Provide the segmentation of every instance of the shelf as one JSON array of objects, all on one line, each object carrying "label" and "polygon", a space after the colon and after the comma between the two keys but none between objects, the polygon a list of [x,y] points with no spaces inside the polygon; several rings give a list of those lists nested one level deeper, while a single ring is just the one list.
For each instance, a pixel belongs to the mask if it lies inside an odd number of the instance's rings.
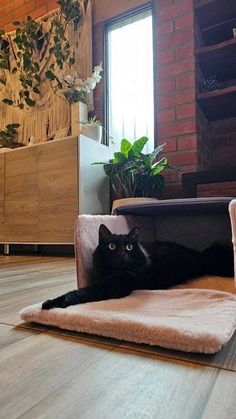
[{"label": "shelf", "polygon": [[236,0],[213,0],[199,0],[195,2],[195,11],[198,23],[201,30],[204,41],[206,45],[210,45],[222,42],[232,37],[232,30],[236,25]]},{"label": "shelf", "polygon": [[224,89],[211,91],[210,92],[200,93],[197,96],[198,102],[205,115],[209,121],[214,121],[227,118],[234,117],[236,116],[236,85],[229,87]]},{"label": "shelf", "polygon": [[201,71],[205,78],[209,77],[211,75],[215,75],[218,81],[222,81],[229,80],[236,78],[236,37],[218,44],[206,47],[199,48],[196,50],[196,54],[197,60],[201,67]]}]

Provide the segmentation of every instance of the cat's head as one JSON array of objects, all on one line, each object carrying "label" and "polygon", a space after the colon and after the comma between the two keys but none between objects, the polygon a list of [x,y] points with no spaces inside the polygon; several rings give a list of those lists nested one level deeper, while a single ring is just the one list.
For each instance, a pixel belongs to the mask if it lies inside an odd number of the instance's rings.
[{"label": "cat's head", "polygon": [[140,232],[139,227],[135,227],[127,234],[113,234],[106,226],[102,224],[99,229],[99,244],[95,252],[98,269],[102,272],[108,274],[118,271],[138,269],[139,266],[146,265],[148,262],[146,254],[140,243]]}]

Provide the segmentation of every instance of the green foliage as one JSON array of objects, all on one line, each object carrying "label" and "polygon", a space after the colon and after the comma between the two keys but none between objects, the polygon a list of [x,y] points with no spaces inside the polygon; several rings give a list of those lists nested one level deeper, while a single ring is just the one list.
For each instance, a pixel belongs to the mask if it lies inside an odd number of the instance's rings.
[{"label": "green foliage", "polygon": [[40,57],[37,61],[35,58],[41,49],[44,43],[51,45],[46,58],[47,64],[53,56],[55,59],[55,64],[51,64],[49,70],[46,71],[45,77],[51,82],[55,83],[57,89],[62,89],[62,85],[55,73],[57,69],[62,70],[65,62],[73,65],[75,60],[70,50],[70,45],[65,35],[68,23],[74,23],[74,29],[76,30],[82,16],[81,6],[78,0],[59,0],[58,3],[60,7],[60,13],[53,19],[50,31],[46,33],[42,33],[41,24],[28,16],[24,22],[16,21],[12,22],[16,28],[16,35],[11,44],[11,46],[16,64],[13,68],[10,68],[9,56],[10,52],[10,43],[3,29],[0,29],[0,69],[1,70],[0,84],[6,85],[6,70],[12,74],[17,74],[22,87],[18,93],[18,97],[15,102],[9,97],[2,101],[9,106],[13,105],[18,106],[21,110],[26,105],[31,107],[36,105],[35,94],[39,96],[42,80],[40,74]]},{"label": "green foliage", "polygon": [[120,197],[151,197],[160,198],[162,194],[165,184],[165,179],[160,173],[166,169],[171,169],[178,170],[176,167],[169,165],[166,157],[163,157],[158,160],[158,155],[164,150],[165,144],[162,144],[155,148],[153,152],[148,154],[144,154],[143,150],[148,141],[148,137],[142,137],[132,144],[126,139],[122,139],[121,144],[120,151],[114,153],[114,157],[111,163],[99,162],[94,164],[103,164],[105,173],[110,179],[114,192]]},{"label": "green foliage", "polygon": [[17,143],[17,128],[19,128],[20,124],[16,123],[14,124],[9,124],[7,125],[5,130],[0,131],[0,145],[3,147],[11,147],[12,145]]}]

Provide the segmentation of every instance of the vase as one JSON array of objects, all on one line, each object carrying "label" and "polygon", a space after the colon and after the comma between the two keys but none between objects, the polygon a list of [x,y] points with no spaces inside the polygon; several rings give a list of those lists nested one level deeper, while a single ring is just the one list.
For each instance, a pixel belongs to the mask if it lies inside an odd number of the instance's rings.
[{"label": "vase", "polygon": [[80,133],[81,122],[85,123],[88,119],[88,111],[87,106],[85,103],[81,102],[73,102],[71,105],[71,135],[74,136],[78,136]]},{"label": "vase", "polygon": [[90,125],[82,124],[81,127],[81,134],[85,135],[85,136],[94,140],[100,143],[101,143],[102,137],[102,126],[98,124],[96,125]]}]

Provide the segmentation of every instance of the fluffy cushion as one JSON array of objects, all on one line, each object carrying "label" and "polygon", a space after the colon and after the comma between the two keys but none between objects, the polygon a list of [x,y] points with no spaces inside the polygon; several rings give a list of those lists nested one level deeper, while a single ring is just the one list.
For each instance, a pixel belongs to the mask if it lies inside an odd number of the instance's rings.
[{"label": "fluffy cushion", "polygon": [[32,305],[22,310],[20,314],[23,320],[44,324],[56,326],[60,328],[110,337],[137,343],[143,343],[190,352],[214,353],[220,350],[230,339],[236,327],[236,295],[225,292],[207,289],[171,289],[173,290],[150,291],[134,291],[130,296],[120,299],[116,299],[73,306],[63,309],[56,308],[48,311],[41,310],[41,304]]}]

